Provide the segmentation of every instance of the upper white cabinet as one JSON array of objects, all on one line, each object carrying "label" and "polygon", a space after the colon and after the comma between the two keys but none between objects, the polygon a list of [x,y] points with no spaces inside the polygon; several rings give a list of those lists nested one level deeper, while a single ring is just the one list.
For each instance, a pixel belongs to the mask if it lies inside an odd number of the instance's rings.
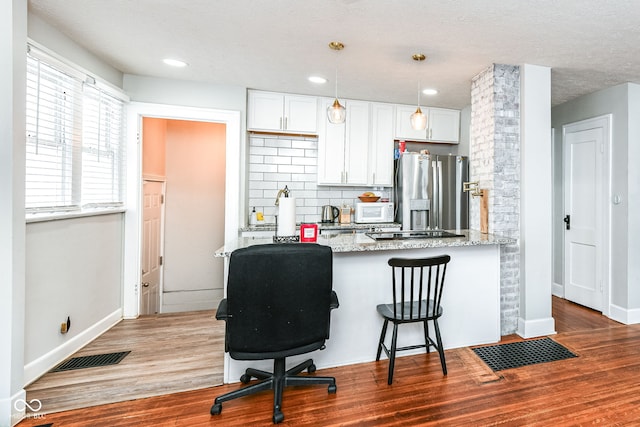
[{"label": "upper white cabinet", "polygon": [[369,156],[369,163],[370,167],[368,184],[372,186],[384,186],[388,187],[393,186],[393,163],[394,141],[394,117],[395,109],[393,104],[375,103],[371,103],[370,107],[371,127],[371,140]]},{"label": "upper white cabinet", "polygon": [[[373,103],[362,101],[344,100],[346,111],[346,121],[342,124],[332,124],[325,118],[319,122],[318,154],[318,185],[385,186],[393,186],[393,157],[394,113],[394,104]],[[321,112],[333,103],[333,99],[322,99],[320,106]]]},{"label": "upper white cabinet", "polygon": [[410,116],[416,111],[416,106],[402,105],[396,105],[396,127],[395,138],[401,140],[449,143],[459,143],[460,123],[460,111],[450,109],[421,107],[422,111],[427,115],[427,125],[426,129],[417,131],[412,128],[410,124]]},{"label": "upper white cabinet", "polygon": [[[344,124],[333,124],[326,119],[326,115],[321,115],[325,120],[319,120],[318,145],[318,185],[368,185],[369,155],[369,103],[361,101],[342,100],[346,108],[346,119]],[[333,103],[333,98],[323,98],[320,103],[320,111],[322,112]]]},{"label": "upper white cabinet", "polygon": [[318,98],[310,96],[295,95],[249,90],[248,95],[248,113],[247,130],[275,132],[313,134],[317,134],[318,110]]}]

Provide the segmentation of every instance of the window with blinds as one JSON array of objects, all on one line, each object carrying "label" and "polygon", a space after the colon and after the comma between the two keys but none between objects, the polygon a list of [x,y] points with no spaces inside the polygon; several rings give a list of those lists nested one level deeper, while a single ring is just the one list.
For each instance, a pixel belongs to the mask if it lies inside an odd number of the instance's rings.
[{"label": "window with blinds", "polygon": [[94,80],[66,67],[50,63],[30,53],[27,57],[26,137],[26,180],[25,195],[27,212],[53,212],[77,210],[100,207],[115,207],[123,205],[124,193],[124,158],[123,101],[98,88]]}]

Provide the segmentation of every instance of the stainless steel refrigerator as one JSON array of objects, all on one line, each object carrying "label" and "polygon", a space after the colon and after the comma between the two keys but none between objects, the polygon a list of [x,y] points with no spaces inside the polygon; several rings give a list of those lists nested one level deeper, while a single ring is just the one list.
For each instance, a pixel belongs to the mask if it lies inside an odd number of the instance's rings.
[{"label": "stainless steel refrigerator", "polygon": [[469,193],[463,191],[463,182],[468,181],[468,158],[463,156],[421,154],[412,152],[404,152],[396,162],[395,185],[396,221],[402,224],[402,230],[454,230],[467,229],[469,224]]}]

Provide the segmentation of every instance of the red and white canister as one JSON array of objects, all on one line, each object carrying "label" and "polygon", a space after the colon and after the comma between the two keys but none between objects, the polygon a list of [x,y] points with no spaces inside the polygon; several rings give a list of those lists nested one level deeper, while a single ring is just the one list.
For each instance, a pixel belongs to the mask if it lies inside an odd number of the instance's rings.
[{"label": "red and white canister", "polygon": [[318,228],[318,224],[312,224],[302,223],[300,226],[300,242],[316,242],[317,240]]}]

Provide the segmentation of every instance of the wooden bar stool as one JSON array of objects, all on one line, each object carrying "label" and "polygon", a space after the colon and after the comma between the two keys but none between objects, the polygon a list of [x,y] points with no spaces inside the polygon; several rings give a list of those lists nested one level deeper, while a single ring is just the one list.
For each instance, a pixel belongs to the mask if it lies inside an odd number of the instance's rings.
[{"label": "wooden bar stool", "polygon": [[[379,314],[383,317],[384,321],[378,347],[376,361],[380,360],[382,349],[389,359],[388,385],[392,385],[396,352],[424,347],[429,352],[431,347],[435,348],[439,353],[443,374],[447,374],[445,356],[438,324],[438,320],[442,315],[441,299],[447,265],[450,260],[449,254],[435,257],[414,259],[400,258],[391,258],[388,262],[392,269],[393,302],[388,304],[380,304],[376,307]],[[401,347],[397,347],[398,326],[403,323],[423,322],[425,343]],[[384,343],[389,322],[393,322],[393,330],[390,348]],[[429,320],[433,322],[436,336],[435,341],[429,336],[428,325]]]}]

